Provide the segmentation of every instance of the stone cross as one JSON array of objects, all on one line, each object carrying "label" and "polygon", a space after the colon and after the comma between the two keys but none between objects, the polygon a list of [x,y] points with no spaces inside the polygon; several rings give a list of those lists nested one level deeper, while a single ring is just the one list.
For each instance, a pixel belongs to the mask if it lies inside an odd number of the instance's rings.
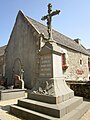
[{"label": "stone cross", "polygon": [[47,18],[47,23],[48,31],[47,29],[48,33],[48,40],[52,40],[53,39],[52,36],[52,27],[51,23],[52,19],[52,16],[54,16],[60,13],[60,10],[52,11],[52,6],[50,2],[48,5],[48,14],[47,15],[42,17],[41,20],[46,20]]}]

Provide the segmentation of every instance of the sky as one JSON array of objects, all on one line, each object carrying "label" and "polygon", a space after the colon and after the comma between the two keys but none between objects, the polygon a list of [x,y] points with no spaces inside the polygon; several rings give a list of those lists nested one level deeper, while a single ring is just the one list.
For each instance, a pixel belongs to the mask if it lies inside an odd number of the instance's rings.
[{"label": "sky", "polygon": [[53,29],[54,29],[59,32],[65,35],[74,40],[74,39],[78,38],[81,40],[81,44],[88,49],[90,48],[90,0],[0,0],[0,47],[5,45],[8,43],[16,18],[17,15],[19,10],[22,10],[26,16],[28,16],[46,25],[46,21],[42,21],[41,18],[42,16],[47,15],[47,6],[50,2],[52,5],[52,10],[54,10],[58,9],[61,11],[59,15],[53,17],[52,24]]}]

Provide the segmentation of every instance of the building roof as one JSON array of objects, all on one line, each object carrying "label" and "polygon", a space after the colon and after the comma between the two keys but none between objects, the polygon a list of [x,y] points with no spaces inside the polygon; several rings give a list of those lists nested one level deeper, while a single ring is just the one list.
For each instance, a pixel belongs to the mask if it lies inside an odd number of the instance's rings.
[{"label": "building roof", "polygon": [[[90,57],[90,52],[86,51],[88,50],[80,44],[77,43],[72,39],[54,30],[52,30],[53,34],[52,32],[53,36],[53,38],[56,42],[62,46],[64,46],[71,49],[84,54],[87,55],[89,55]],[[45,37],[48,37],[47,28],[46,26],[35,20],[29,17],[27,17],[29,20],[40,33],[44,33]]]},{"label": "building roof", "polygon": [[5,49],[6,49],[6,45],[1,47],[0,48],[0,56],[4,55]]},{"label": "building roof", "polygon": [[90,49],[87,49],[89,53],[90,53]]}]

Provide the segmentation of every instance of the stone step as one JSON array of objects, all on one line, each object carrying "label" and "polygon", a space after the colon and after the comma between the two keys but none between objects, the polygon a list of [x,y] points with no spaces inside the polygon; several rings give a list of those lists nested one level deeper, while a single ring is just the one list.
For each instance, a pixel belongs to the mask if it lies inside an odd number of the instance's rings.
[{"label": "stone step", "polygon": [[21,106],[11,105],[10,110],[11,114],[13,114],[18,117],[23,118],[27,120],[52,120],[56,119],[56,118],[43,114],[35,111],[24,108],[20,107]]},{"label": "stone step", "polygon": [[62,117],[63,118],[57,119],[60,120],[80,120],[80,119],[87,111],[90,107],[90,103],[88,102],[83,102],[82,104],[78,106],[78,107],[67,114]]},{"label": "stone step", "polygon": [[[56,117],[60,117],[60,110],[59,110],[57,105],[55,104],[50,104],[37,101],[28,99],[21,99],[23,100],[18,100],[18,106],[22,107],[35,111],[45,114]],[[54,114],[53,115],[53,113],[54,113]]]},{"label": "stone step", "polygon": [[[85,112],[89,109],[90,103],[86,102],[84,102],[81,104],[73,110],[67,114],[62,117],[63,118],[58,118],[43,114],[36,111],[30,110],[25,108],[19,107],[21,106],[11,105],[10,109],[11,113],[19,117],[21,117],[27,120],[79,120]],[[47,112],[49,112],[48,110]]]},{"label": "stone step", "polygon": [[50,104],[37,101],[33,100],[27,99],[18,100],[18,106],[19,106],[32,110],[45,114],[55,117],[58,117],[59,118],[63,116],[74,109],[83,102],[83,99],[80,97],[74,97],[70,99],[61,103],[57,104]]},{"label": "stone step", "polygon": [[81,104],[82,104],[83,100],[83,98],[81,97],[74,97],[72,98],[61,103],[62,104],[58,105],[63,107],[60,107],[60,114],[62,118],[65,114],[66,114],[73,110]]},{"label": "stone step", "polygon": [[[33,100],[27,99],[18,100],[18,106],[20,106],[28,109],[35,110],[35,111],[43,113],[51,116],[58,117],[59,117],[59,118],[63,116],[69,112],[74,109],[83,102],[83,98],[79,97],[74,97],[70,99],[61,103],[57,104],[51,104],[37,101]],[[47,112],[48,111],[50,112]],[[54,113],[56,114],[53,114]]]}]

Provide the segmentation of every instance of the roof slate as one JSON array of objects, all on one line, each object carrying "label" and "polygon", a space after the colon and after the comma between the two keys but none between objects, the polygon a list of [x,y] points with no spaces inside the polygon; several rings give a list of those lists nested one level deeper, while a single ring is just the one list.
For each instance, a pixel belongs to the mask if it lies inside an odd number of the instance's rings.
[{"label": "roof slate", "polygon": [[90,49],[87,49],[89,53],[90,53]]},{"label": "roof slate", "polygon": [[[58,32],[53,29],[52,32],[53,38],[57,43],[61,45],[69,48],[78,52],[82,53],[86,55],[89,55],[90,57],[90,54],[85,47],[83,47],[80,43],[80,45],[77,43],[72,39]],[[39,22],[29,17],[27,17],[30,21],[40,33],[44,33],[45,37],[48,37],[47,28],[46,26]]]}]

